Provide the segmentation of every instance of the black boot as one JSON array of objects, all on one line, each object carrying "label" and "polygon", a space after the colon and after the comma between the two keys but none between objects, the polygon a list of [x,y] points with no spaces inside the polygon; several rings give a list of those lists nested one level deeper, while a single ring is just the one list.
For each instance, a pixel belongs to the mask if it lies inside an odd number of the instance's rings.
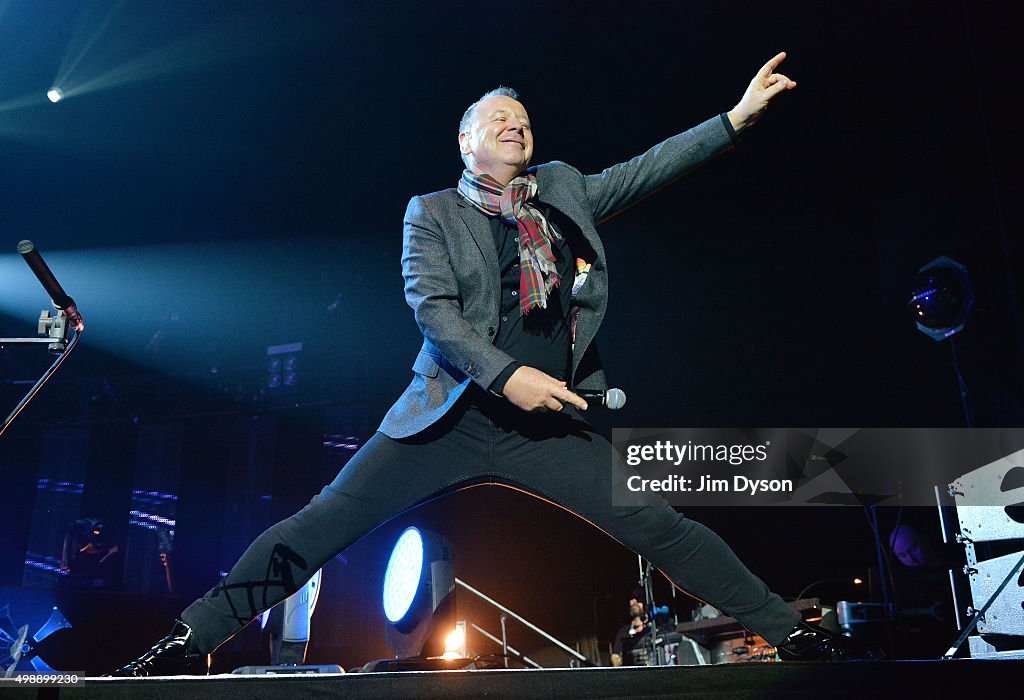
[{"label": "black boot", "polygon": [[179,675],[209,675],[210,659],[209,654],[203,654],[198,651],[192,628],[180,620],[176,620],[174,627],[170,633],[139,658],[111,673],[110,676],[121,677],[172,676]]},{"label": "black boot", "polygon": [[818,661],[829,662],[859,660],[876,660],[882,657],[881,653],[866,650],[849,638],[835,634],[821,627],[802,621],[790,633],[783,642],[776,647],[779,657],[785,661]]}]

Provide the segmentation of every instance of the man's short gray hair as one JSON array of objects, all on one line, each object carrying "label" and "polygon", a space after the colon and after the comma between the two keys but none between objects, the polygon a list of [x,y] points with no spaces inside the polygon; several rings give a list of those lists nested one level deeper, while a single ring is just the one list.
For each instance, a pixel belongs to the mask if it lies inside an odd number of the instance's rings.
[{"label": "man's short gray hair", "polygon": [[[499,86],[486,92],[467,108],[460,121],[459,128],[459,134],[466,133],[473,118],[476,110],[480,103],[489,98],[497,96],[503,96],[518,100],[519,96],[518,92],[513,88],[505,86]],[[464,153],[462,159],[466,166],[469,166],[467,157]]]}]

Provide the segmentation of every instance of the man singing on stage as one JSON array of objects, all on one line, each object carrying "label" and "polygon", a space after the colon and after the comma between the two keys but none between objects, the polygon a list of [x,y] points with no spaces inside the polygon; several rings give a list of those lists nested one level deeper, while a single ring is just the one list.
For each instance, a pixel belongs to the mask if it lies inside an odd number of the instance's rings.
[{"label": "man singing on stage", "polygon": [[782,52],[763,65],[736,106],[626,162],[587,177],[561,161],[529,168],[535,140],[528,113],[511,88],[493,89],[465,111],[457,140],[466,167],[455,188],[412,198],[405,215],[402,263],[406,297],[425,340],[414,362],[412,383],[389,411],[379,429],[330,484],[303,509],[260,535],[221,582],[183,611],[168,637],[114,675],[141,676],[207,672],[210,653],[263,611],[292,594],[326,562],[384,521],[438,494],[474,483],[493,483],[521,489],[577,513],[653,563],[685,591],[732,616],[779,648],[785,658],[840,659],[844,651],[827,632],[810,626],[746,568],[716,534],[679,514],[661,499],[653,505],[612,506],[612,484],[634,473],[581,416],[588,403],[572,390],[607,389],[594,339],[606,310],[608,281],[604,250],[595,225],[731,147],[738,133],[754,124],[771,100],[797,84],[775,70],[786,57]]}]

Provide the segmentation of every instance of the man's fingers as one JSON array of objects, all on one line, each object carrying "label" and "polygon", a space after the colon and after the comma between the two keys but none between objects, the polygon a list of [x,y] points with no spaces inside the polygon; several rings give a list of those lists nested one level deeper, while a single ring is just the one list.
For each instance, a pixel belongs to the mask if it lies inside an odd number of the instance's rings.
[{"label": "man's fingers", "polygon": [[565,403],[570,403],[578,408],[582,410],[587,410],[588,405],[584,399],[571,391],[566,390],[562,400]]},{"label": "man's fingers", "polygon": [[773,73],[775,69],[786,57],[786,52],[784,51],[778,54],[768,61],[761,69],[758,74],[761,78],[768,78]]},{"label": "man's fingers", "polygon": [[565,381],[559,380],[537,369],[524,366],[517,369],[509,379],[504,390],[506,397],[521,409],[532,412],[561,411],[566,404],[571,404],[584,411],[588,407],[586,401],[568,389]]},{"label": "man's fingers", "polygon": [[[769,85],[774,85],[780,82],[786,82],[784,83],[795,85],[795,81],[794,81],[787,76],[783,74],[777,73],[773,73],[768,80]],[[785,86],[789,88],[789,85]]]},{"label": "man's fingers", "polygon": [[787,79],[783,78],[767,88],[764,94],[766,101],[769,101],[781,92],[795,86],[794,82]]},{"label": "man's fingers", "polygon": [[557,399],[553,397],[549,397],[544,401],[543,409],[554,411],[561,411],[563,408],[563,404]]}]

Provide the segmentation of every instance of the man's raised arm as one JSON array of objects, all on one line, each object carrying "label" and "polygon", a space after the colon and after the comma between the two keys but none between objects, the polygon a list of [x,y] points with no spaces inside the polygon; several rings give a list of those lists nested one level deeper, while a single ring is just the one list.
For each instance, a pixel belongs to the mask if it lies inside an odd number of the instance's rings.
[{"label": "man's raised arm", "polygon": [[767,62],[753,78],[736,106],[722,117],[714,117],[685,132],[670,138],[627,162],[611,166],[598,174],[585,176],[586,193],[595,221],[601,222],[657,191],[731,146],[736,135],[754,124],[776,96],[796,87],[796,82],[784,75],[774,72],[787,55],[782,51]]},{"label": "man's raised arm", "polygon": [[751,81],[742,97],[735,107],[727,113],[730,123],[737,134],[755,123],[760,117],[774,98],[781,93],[796,88],[797,82],[775,71],[786,57],[786,52],[780,52],[766,63],[758,72]]}]

